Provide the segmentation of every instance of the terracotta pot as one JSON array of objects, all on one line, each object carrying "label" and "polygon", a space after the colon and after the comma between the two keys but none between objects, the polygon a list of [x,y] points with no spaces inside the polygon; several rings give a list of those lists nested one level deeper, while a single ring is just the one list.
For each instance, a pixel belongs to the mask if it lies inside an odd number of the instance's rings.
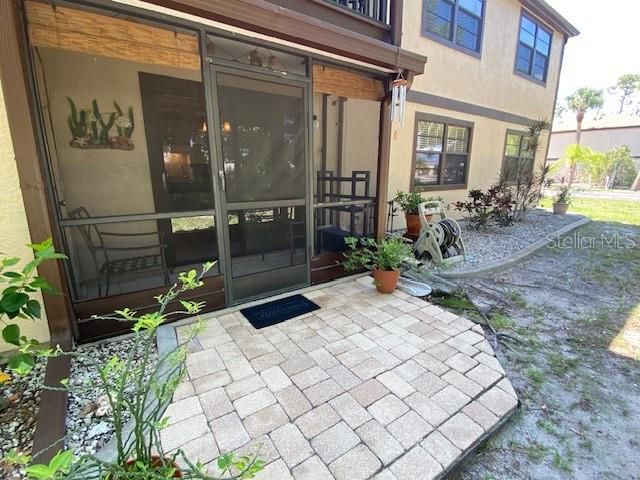
[{"label": "terracotta pot", "polygon": [[[164,462],[165,466],[168,462],[166,459],[163,463],[162,459],[158,456],[153,455],[151,460],[152,466],[155,467],[159,467],[163,465]],[[183,477],[178,465],[174,462],[172,466],[176,469],[176,470],[172,478],[181,478]],[[132,459],[126,462],[126,468],[134,465],[136,461]]]},{"label": "terracotta pot", "polygon": [[378,292],[386,294],[392,293],[395,289],[398,283],[400,274],[400,270],[391,270],[393,271],[375,269],[373,271],[373,275]]},{"label": "terracotta pot", "polygon": [[556,214],[562,215],[566,214],[569,206],[569,203],[553,203],[553,213]]},{"label": "terracotta pot", "polygon": [[405,214],[407,227],[407,235],[419,236],[421,231],[421,227],[420,216],[417,214]]}]

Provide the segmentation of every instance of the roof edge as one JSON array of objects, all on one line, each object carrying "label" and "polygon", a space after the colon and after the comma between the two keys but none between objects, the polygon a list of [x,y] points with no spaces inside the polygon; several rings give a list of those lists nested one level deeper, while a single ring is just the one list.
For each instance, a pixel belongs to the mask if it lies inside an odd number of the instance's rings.
[{"label": "roof edge", "polygon": [[574,37],[579,35],[580,31],[562,15],[544,0],[520,0],[520,3],[528,9],[534,14],[538,16],[557,30],[563,33],[567,37]]}]

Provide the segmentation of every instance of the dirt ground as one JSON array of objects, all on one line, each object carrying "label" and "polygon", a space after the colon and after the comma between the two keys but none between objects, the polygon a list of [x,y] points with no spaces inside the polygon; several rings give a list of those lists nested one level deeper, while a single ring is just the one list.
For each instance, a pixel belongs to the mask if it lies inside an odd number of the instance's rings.
[{"label": "dirt ground", "polygon": [[[547,247],[526,263],[499,274],[469,279],[460,282],[474,303],[482,310],[495,330],[506,334],[497,343],[497,355],[519,394],[522,407],[503,428],[452,477],[456,480],[479,479],[640,479],[640,226],[593,222],[569,236],[580,248],[567,244]],[[617,238],[617,245],[610,241]]]}]

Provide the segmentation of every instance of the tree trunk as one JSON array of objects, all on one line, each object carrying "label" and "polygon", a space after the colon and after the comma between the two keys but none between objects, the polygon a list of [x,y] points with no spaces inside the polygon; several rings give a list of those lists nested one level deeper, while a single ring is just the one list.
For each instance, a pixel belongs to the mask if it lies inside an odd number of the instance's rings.
[{"label": "tree trunk", "polygon": [[631,187],[631,190],[634,191],[640,191],[640,171],[639,171]]},{"label": "tree trunk", "polygon": [[[581,135],[582,123],[584,116],[584,112],[578,112],[576,115],[576,145],[580,145],[581,139]],[[570,167],[568,185],[571,186],[574,180],[577,166],[577,162],[574,162]]]}]

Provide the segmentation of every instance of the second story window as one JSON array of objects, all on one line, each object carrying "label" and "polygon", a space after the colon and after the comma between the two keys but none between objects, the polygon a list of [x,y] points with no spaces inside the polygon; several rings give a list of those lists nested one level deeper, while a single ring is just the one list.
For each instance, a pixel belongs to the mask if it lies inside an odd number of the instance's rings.
[{"label": "second story window", "polygon": [[466,51],[480,53],[483,19],[484,0],[424,0],[424,16],[423,29],[425,34],[462,49]]},{"label": "second story window", "polygon": [[546,82],[548,69],[551,40],[552,36],[551,32],[540,25],[525,13],[521,18],[519,37],[516,60],[516,71],[541,82]]}]

